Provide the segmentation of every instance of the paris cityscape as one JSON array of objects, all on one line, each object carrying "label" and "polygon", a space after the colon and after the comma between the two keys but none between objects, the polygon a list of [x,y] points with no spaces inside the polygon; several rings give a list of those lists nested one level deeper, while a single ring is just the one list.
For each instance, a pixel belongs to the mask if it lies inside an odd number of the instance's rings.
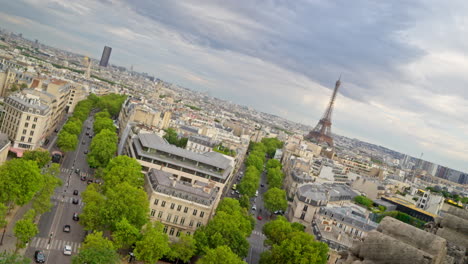
[{"label": "paris cityscape", "polygon": [[[445,12],[435,3],[371,3],[359,0],[354,6],[337,1],[284,3],[188,1],[182,3],[162,2],[21,0],[2,4],[0,18],[0,264],[51,263],[120,263],[281,264],[285,263],[370,264],[391,263],[468,264],[468,137],[465,132],[468,113],[463,67],[467,57],[461,35],[466,31],[461,22],[468,4],[447,4],[452,12]],[[421,8],[432,14],[420,14]],[[430,35],[425,27],[434,28]]]}]

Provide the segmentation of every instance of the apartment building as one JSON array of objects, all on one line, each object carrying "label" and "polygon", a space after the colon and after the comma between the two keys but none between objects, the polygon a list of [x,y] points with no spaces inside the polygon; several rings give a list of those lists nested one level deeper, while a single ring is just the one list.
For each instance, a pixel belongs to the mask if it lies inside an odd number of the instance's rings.
[{"label": "apartment building", "polygon": [[0,132],[7,134],[9,138],[13,143],[10,149],[19,156],[21,156],[24,150],[31,150],[39,147],[45,138],[51,117],[51,110],[47,103],[38,96],[33,94],[28,89],[19,93],[16,93],[9,96],[4,100],[4,114],[3,121],[0,128]]},{"label": "apartment building", "polygon": [[11,145],[10,141],[7,134],[1,133],[0,134],[0,165],[2,165],[6,160],[8,155],[9,149]]},{"label": "apartment building", "polygon": [[144,172],[148,172],[152,169],[160,170],[170,173],[175,180],[196,186],[208,185],[218,189],[213,208],[216,208],[226,184],[232,174],[234,167],[234,161],[223,155],[217,152],[197,153],[171,145],[164,139],[157,134],[149,133],[140,133],[137,127],[133,127],[131,131],[127,131],[127,135],[124,140],[122,153],[136,159],[142,166]]},{"label": "apartment building", "polygon": [[219,188],[215,186],[214,181],[208,184],[194,179],[191,183],[178,179],[171,173],[161,170],[151,169],[146,175],[146,182],[145,187],[150,198],[150,219],[153,221],[160,221],[164,226],[164,232],[167,233],[171,240],[175,240],[182,233],[193,234],[198,227],[205,225],[214,213],[216,201],[219,195]]},{"label": "apartment building", "polygon": [[220,143],[219,141],[215,141],[208,137],[199,135],[190,135],[188,139],[186,147],[186,149],[195,152],[201,153],[213,151],[213,148],[219,144]]}]

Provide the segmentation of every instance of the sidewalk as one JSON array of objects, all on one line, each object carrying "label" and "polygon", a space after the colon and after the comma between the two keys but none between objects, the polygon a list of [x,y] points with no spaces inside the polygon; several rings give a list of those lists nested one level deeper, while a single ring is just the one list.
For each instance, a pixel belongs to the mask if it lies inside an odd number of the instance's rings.
[{"label": "sidewalk", "polygon": [[[20,220],[23,216],[31,207],[31,203],[29,203],[24,206],[20,207],[16,206],[14,209],[13,208],[7,216],[6,219],[8,222],[8,224],[3,241],[3,245],[0,245],[0,250],[1,252],[6,251],[14,252],[16,247],[16,243],[17,239],[14,235],[13,229],[16,222],[16,221]],[[27,247],[23,248],[25,249],[20,249],[17,254],[23,255],[25,252]],[[1,234],[3,233],[3,229],[1,229],[0,236],[1,239]]]}]

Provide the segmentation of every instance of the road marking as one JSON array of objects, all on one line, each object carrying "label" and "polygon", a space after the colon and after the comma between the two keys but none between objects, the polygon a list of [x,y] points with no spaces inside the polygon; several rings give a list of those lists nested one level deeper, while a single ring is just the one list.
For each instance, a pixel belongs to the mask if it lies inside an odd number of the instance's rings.
[{"label": "road marking", "polygon": [[81,243],[79,242],[67,241],[63,240],[53,239],[52,240],[51,244],[48,244],[48,239],[50,238],[34,237],[29,245],[34,248],[46,249],[55,250],[64,250],[62,249],[66,246],[64,245],[70,245],[72,248],[72,252],[78,252],[81,247]]}]

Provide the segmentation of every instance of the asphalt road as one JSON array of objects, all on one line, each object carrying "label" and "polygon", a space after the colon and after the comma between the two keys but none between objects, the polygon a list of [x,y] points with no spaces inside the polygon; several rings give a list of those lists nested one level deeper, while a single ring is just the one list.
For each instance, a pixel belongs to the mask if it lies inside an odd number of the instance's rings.
[{"label": "asphalt road", "polygon": [[[72,255],[76,255],[85,236],[85,232],[79,222],[72,219],[74,212],[80,213],[83,206],[81,199],[81,192],[85,190],[87,185],[86,181],[81,181],[79,175],[89,177],[93,174],[93,170],[87,165],[85,150],[88,150],[92,139],[87,136],[86,132],[92,133],[92,126],[93,118],[89,117],[83,125],[83,129],[79,139],[79,143],[75,151],[67,153],[63,159],[61,165],[61,171],[60,176],[63,182],[62,186],[56,189],[55,194],[52,198],[54,205],[51,211],[42,215],[38,225],[39,229],[39,233],[29,244],[25,255],[34,260],[34,252],[38,249],[43,250],[46,256],[46,263],[57,263],[64,264],[71,263],[71,256],[67,256],[63,254],[63,248],[69,244],[72,248]],[[63,230],[64,225],[71,225],[71,233],[65,233]],[[76,204],[71,203],[73,198],[78,198],[80,203]],[[78,190],[78,195],[73,195],[73,190]],[[75,173],[75,169],[80,169],[80,174]],[[90,127],[89,131],[86,127]]]}]

